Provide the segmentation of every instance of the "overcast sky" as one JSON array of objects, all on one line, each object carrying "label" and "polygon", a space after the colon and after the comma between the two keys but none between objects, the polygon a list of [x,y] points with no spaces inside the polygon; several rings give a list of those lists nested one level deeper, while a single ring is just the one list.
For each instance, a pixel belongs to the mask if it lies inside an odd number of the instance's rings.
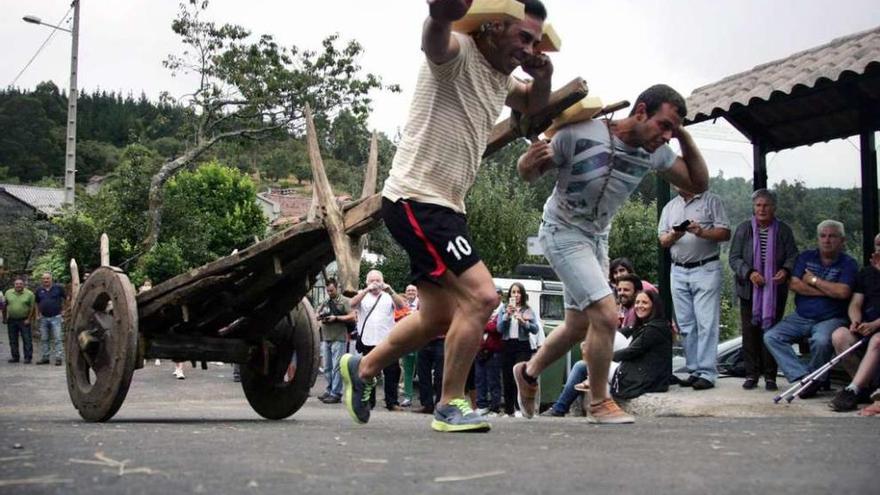
[{"label": "overcast sky", "polygon": [[[591,94],[609,102],[625,99],[634,100],[641,89],[658,82],[669,83],[687,97],[694,88],[848,34],[880,26],[880,10],[873,0],[545,0],[550,19],[563,41],[562,52],[551,55],[555,66],[554,88],[580,75],[588,81]],[[423,0],[325,0],[317,2],[300,0],[212,0],[207,17],[215,21],[237,23],[257,34],[273,34],[280,43],[316,49],[324,37],[337,31],[345,39],[356,39],[364,46],[363,69],[379,74],[386,82],[401,84],[402,95],[377,94],[371,124],[392,136],[403,126],[421,55],[419,48],[420,27],[428,9]],[[174,0],[82,0],[79,75],[79,89],[89,91],[99,88],[156,97],[162,90],[181,96],[193,88],[192,80],[172,77],[162,66],[162,59],[183,47],[169,27],[179,7]],[[857,137],[769,155],[768,172],[771,184],[783,179],[801,179],[811,186],[859,186],[859,141]],[[5,49],[0,61],[0,85],[10,85],[49,33],[51,29],[22,22],[22,15],[35,15],[54,25],[68,11],[70,0],[3,0],[0,6],[0,45]],[[692,126],[714,175],[751,177],[751,147],[743,137],[726,125]],[[59,31],[15,84],[20,88],[33,88],[39,81],[52,80],[65,89],[69,81],[70,35]],[[722,136],[717,140],[701,136]]]}]

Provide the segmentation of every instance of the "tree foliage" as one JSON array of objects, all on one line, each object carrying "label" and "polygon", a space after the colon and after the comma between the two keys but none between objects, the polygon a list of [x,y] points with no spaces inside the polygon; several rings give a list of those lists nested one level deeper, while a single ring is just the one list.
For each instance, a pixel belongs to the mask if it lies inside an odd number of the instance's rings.
[{"label": "tree foliage", "polygon": [[536,233],[540,222],[540,212],[534,209],[534,191],[524,182],[509,172],[510,164],[487,162],[481,169],[466,202],[470,232],[477,249],[490,271],[495,274],[512,273],[517,264],[522,263],[526,256],[526,238]]},{"label": "tree foliage", "polygon": [[169,215],[163,226],[162,240],[175,241],[183,250],[185,259],[190,266],[197,266],[229,254],[232,250],[243,248],[254,242],[254,236],[264,236],[266,229],[266,220],[255,201],[256,191],[251,179],[235,169],[213,162],[200,166],[195,172],[184,171],[167,183],[166,207]]},{"label": "tree foliage", "polygon": [[[138,143],[153,146],[163,157],[173,157],[178,152],[181,127],[187,120],[186,109],[167,102],[153,103],[142,93],[139,98],[108,91],[82,91],[78,98],[77,129],[77,182],[86,182],[91,175],[103,175],[112,171],[119,163],[121,150],[129,144]],[[43,177],[63,176],[67,97],[53,82],[42,82],[33,91],[24,91],[14,88],[0,89],[0,162],[6,169],[5,178],[24,182],[33,182]],[[177,142],[178,146],[169,146],[168,142]]]},{"label": "tree foliage", "polygon": [[647,280],[654,282],[658,281],[658,241],[656,227],[657,217],[656,202],[646,204],[636,199],[629,199],[614,217],[609,238],[609,258],[627,257],[633,262],[637,274]]},{"label": "tree foliage", "polygon": [[308,103],[314,111],[316,123],[322,128],[342,110],[347,110],[356,119],[365,120],[370,110],[370,92],[381,89],[398,90],[397,86],[385,86],[379,77],[370,73],[362,74],[358,60],[363,51],[362,45],[353,40],[340,47],[339,36],[334,34],[323,39],[321,53],[278,44],[272,36],[264,34],[254,39],[245,27],[229,24],[220,25],[203,19],[202,15],[208,6],[208,0],[190,0],[189,4],[181,3],[177,18],[172,22],[172,30],[180,36],[185,48],[181,55],[170,55],[163,64],[174,73],[190,73],[198,76],[199,83],[195,90],[180,102],[193,115],[191,145],[180,157],[165,163],[153,177],[150,190],[150,225],[144,243],[148,250],[158,242],[162,219],[163,184],[176,173],[197,159],[218,142],[238,138],[255,138],[286,133],[301,135],[304,128],[304,108]]},{"label": "tree foliage", "polygon": [[15,274],[27,274],[33,267],[38,257],[46,250],[52,224],[43,219],[23,217],[0,223],[0,255],[3,259],[3,269]]},{"label": "tree foliage", "polygon": [[131,271],[132,281],[139,282],[147,276],[156,283],[246,246],[265,233],[266,221],[256,203],[256,189],[250,178],[235,169],[211,162],[194,171],[182,173],[168,184],[168,220],[162,242],[148,252],[141,251],[146,230],[150,179],[160,165],[161,159],[150,149],[133,144],[123,151],[120,164],[97,195],[83,197],[76,210],[68,211],[54,220],[58,233],[49,252],[41,258],[39,266],[61,267],[65,273],[68,260],[74,257],[84,271],[98,266],[98,247],[101,233],[107,233],[110,241],[110,263]]}]

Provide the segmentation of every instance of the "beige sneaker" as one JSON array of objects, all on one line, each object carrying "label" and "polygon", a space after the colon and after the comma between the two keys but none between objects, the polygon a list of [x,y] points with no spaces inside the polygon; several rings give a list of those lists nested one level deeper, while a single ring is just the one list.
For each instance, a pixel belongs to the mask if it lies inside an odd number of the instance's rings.
[{"label": "beige sneaker", "polygon": [[634,423],[634,417],[624,412],[616,403],[613,399],[609,398],[597,404],[590,404],[588,422],[596,424],[625,424]]},{"label": "beige sneaker", "polygon": [[529,418],[533,417],[537,409],[536,404],[539,393],[539,384],[533,384],[528,383],[523,375],[527,362],[520,362],[513,366],[512,370],[518,393],[517,398],[519,407],[524,417]]}]

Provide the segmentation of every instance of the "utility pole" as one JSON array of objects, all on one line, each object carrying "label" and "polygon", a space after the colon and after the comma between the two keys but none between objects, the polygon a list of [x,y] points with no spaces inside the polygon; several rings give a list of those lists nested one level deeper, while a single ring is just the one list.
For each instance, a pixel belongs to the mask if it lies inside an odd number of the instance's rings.
[{"label": "utility pole", "polygon": [[73,0],[72,5],[74,9],[72,31],[72,38],[70,72],[70,81],[68,97],[68,107],[66,141],[65,170],[64,185],[64,204],[72,208],[75,202],[76,147],[77,101],[78,97],[77,82],[80,0]]},{"label": "utility pole", "polygon": [[54,29],[71,33],[72,37],[70,72],[70,82],[68,96],[68,114],[67,119],[64,190],[64,205],[73,208],[75,199],[76,148],[76,130],[78,93],[77,89],[78,55],[80,0],[73,0],[71,6],[74,12],[72,29],[69,30],[63,27],[43,22],[38,16],[27,15],[22,18],[25,22],[50,27]]}]

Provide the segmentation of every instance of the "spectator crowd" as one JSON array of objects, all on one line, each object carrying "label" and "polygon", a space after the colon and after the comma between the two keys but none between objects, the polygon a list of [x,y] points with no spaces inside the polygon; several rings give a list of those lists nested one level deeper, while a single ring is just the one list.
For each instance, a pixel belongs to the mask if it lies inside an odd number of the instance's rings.
[{"label": "spectator crowd", "polygon": [[[619,258],[609,262],[608,281],[619,309],[612,362],[607,373],[610,393],[615,399],[628,400],[646,393],[666,392],[671,384],[702,390],[713,388],[718,378],[717,354],[722,276],[720,243],[730,240],[728,263],[734,275],[742,331],[743,389],[755,390],[763,379],[765,391],[778,391],[777,376],[780,372],[790,384],[799,382],[839,354],[858,344],[840,363],[851,379],[828,402],[833,411],[853,411],[877,398],[880,373],[880,234],[874,241],[875,250],[868,265],[861,268],[845,251],[844,224],[828,219],[816,225],[816,247],[799,252],[791,228],[776,217],[776,198],[765,188],[753,193],[753,216],[731,230],[721,199],[710,192],[695,195],[683,190],[663,209],[658,225],[659,243],[669,250],[672,262],[670,275],[674,317],[667,316],[657,288],[636,274],[631,260]],[[327,298],[317,307],[326,390],[317,398],[327,404],[340,404],[343,392],[340,359],[347,351],[365,355],[386,338],[396,322],[419,312],[418,287],[409,284],[400,295],[386,283],[380,270],[368,272],[364,288],[350,299],[342,295],[334,278],[325,281]],[[501,303],[487,320],[478,353],[471,368],[466,387],[472,407],[481,415],[522,416],[513,367],[529,360],[544,341],[545,331],[538,307],[521,283],[513,282],[501,296]],[[10,364],[34,362],[33,329],[39,331],[38,365],[63,364],[62,331],[66,289],[53,281],[52,273],[43,273],[38,286],[31,290],[23,277],[15,278],[11,287],[0,295],[3,321],[8,331]],[[389,410],[432,414],[441,396],[444,367],[444,334],[440,334],[421,349],[416,349],[382,370],[385,407]],[[556,398],[544,397],[542,402],[552,405],[541,414],[557,418],[571,413],[582,414],[583,397],[589,392],[586,340],[580,346],[583,359],[572,363],[563,390]],[[671,372],[673,341],[679,338],[685,354],[686,378],[680,379]],[[828,372],[797,392],[800,399],[810,399],[831,386]],[[876,403],[862,409],[863,416],[880,414],[880,406]],[[794,293],[794,310],[786,314],[789,293]],[[175,376],[182,378],[182,363],[175,363]],[[808,352],[799,357],[796,347]]]},{"label": "spectator crowd", "polygon": [[[753,194],[753,217],[732,229],[720,198],[710,192],[695,195],[683,190],[664,208],[657,227],[659,243],[669,250],[672,261],[670,276],[674,315],[666,315],[658,288],[637,275],[629,258],[618,258],[609,262],[608,281],[617,302],[618,322],[608,380],[610,393],[616,400],[629,400],[646,393],[666,392],[672,384],[700,391],[713,388],[718,378],[717,357],[723,278],[721,244],[730,240],[729,265],[734,275],[742,331],[743,389],[756,390],[762,379],[766,391],[778,391],[777,376],[780,371],[789,383],[796,383],[863,338],[867,344],[841,362],[852,380],[832,397],[828,405],[835,411],[853,411],[870,399],[880,383],[880,257],[880,235],[871,264],[860,270],[856,261],[845,252],[845,232],[842,223],[829,219],[816,225],[816,247],[799,252],[790,226],[776,218],[775,194],[762,188]],[[478,414],[521,416],[514,367],[529,360],[544,342],[545,330],[538,307],[521,283],[515,282],[499,293],[502,301],[486,322],[479,350],[468,377],[467,389],[471,405]],[[365,288],[349,299],[341,295],[333,278],[326,281],[328,299],[318,307],[322,335],[326,391],[318,398],[329,405],[341,402],[340,358],[346,351],[367,354],[387,336],[395,322],[419,312],[418,288],[409,284],[402,295],[394,292],[377,269],[367,274]],[[431,414],[439,401],[444,361],[444,335],[439,336],[382,370],[386,409]],[[567,381],[558,397],[544,397],[540,401],[551,406],[540,414],[555,417],[582,413],[583,399],[589,392],[586,340],[580,347],[583,358],[566,370]],[[672,353],[677,338],[685,353],[685,379],[672,374]],[[809,399],[831,384],[827,373],[797,394],[800,399]],[[794,310],[785,315],[789,292],[794,294]],[[877,414],[879,406],[866,407],[862,414]],[[808,351],[803,357],[795,353],[797,345]]]}]

